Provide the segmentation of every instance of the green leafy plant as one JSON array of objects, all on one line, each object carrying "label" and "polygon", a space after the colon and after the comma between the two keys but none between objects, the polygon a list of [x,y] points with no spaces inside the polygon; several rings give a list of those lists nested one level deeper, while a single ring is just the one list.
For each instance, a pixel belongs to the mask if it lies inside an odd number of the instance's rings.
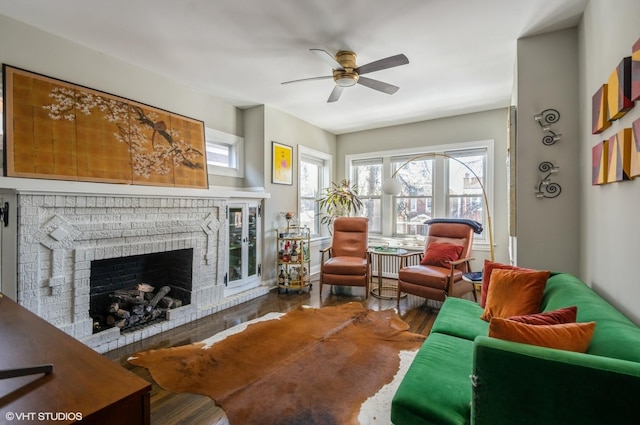
[{"label": "green leafy plant", "polygon": [[332,182],[331,186],[324,189],[323,195],[317,199],[320,209],[324,210],[320,223],[328,225],[330,228],[336,217],[356,215],[363,206],[363,201],[359,198],[356,185],[351,185],[349,180],[343,179],[338,183]]}]

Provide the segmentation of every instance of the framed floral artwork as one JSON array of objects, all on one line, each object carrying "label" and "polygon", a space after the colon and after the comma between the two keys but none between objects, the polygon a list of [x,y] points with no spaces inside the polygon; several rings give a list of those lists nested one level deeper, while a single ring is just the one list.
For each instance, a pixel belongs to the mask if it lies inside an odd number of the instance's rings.
[{"label": "framed floral artwork", "polygon": [[3,65],[4,86],[5,90],[4,107],[6,115],[5,144],[5,176],[142,185],[199,188],[208,188],[204,131],[203,122],[117,96],[9,66]]},{"label": "framed floral artwork", "polygon": [[272,142],[272,183],[276,184],[293,185],[292,147],[276,142]]}]

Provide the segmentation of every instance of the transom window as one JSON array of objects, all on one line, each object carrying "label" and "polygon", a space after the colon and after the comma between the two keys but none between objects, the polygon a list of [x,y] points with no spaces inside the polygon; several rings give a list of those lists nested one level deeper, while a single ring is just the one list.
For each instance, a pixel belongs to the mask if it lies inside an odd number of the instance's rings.
[{"label": "transom window", "polygon": [[209,128],[205,128],[206,149],[207,165],[209,174],[221,175],[235,177],[244,177],[244,139],[240,137],[215,130]]}]

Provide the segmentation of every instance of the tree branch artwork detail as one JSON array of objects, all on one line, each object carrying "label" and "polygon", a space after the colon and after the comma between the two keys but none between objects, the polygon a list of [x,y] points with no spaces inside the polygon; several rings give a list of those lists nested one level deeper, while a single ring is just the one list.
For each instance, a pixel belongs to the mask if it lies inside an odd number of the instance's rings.
[{"label": "tree branch artwork detail", "polygon": [[5,66],[5,76],[9,78],[9,92],[13,95],[8,105],[13,117],[13,125],[8,129],[8,175],[45,178],[153,185],[207,188],[207,181],[203,123],[198,121],[107,94]]}]

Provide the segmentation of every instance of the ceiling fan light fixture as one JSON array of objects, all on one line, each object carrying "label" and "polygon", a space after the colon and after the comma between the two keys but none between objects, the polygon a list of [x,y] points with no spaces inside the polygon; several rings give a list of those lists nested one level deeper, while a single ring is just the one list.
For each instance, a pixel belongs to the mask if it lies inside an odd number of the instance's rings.
[{"label": "ceiling fan light fixture", "polygon": [[358,81],[359,75],[354,71],[350,69],[345,69],[341,70],[334,70],[333,74],[333,78],[336,84],[341,87],[350,87],[355,85]]},{"label": "ceiling fan light fixture", "polygon": [[342,87],[349,87],[354,86],[357,82],[357,80],[351,76],[344,76],[336,79],[335,80],[336,84]]}]

